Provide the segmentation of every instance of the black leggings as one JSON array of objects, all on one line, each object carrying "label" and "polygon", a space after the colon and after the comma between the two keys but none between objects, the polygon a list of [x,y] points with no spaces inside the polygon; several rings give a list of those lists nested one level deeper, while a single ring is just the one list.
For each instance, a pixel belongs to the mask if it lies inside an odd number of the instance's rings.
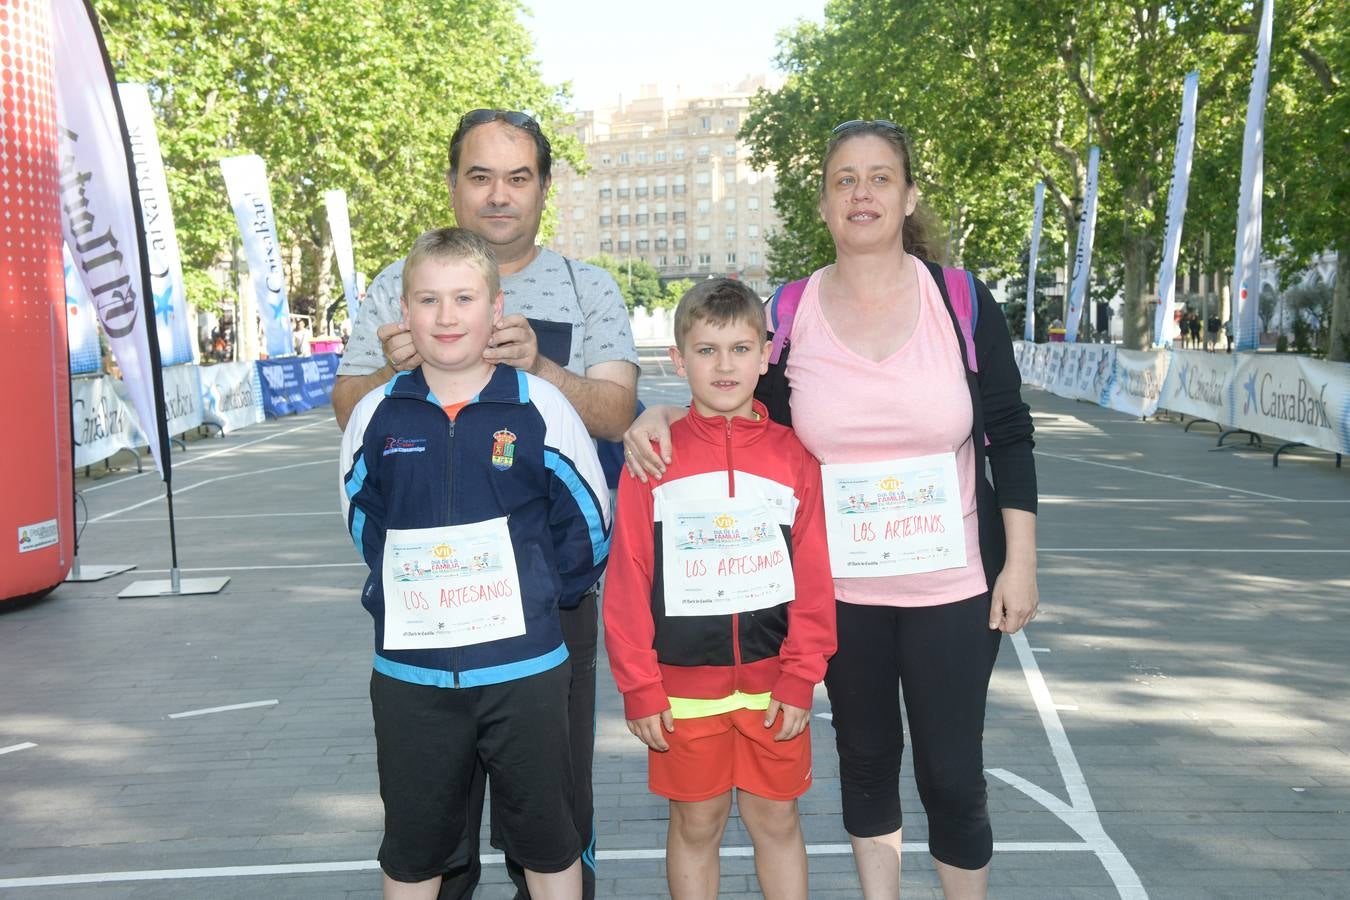
[{"label": "black leggings", "polygon": [[988,688],[1002,633],[988,629],[989,593],[961,601],[937,606],[908,608],[837,603],[838,652],[831,660],[825,678],[839,758],[843,816],[846,831],[857,838],[890,834],[902,826],[899,780],[904,741],[900,712],[900,692],[903,696],[912,743],[917,788],[928,817],[930,853],[939,861],[963,869],[980,869],[992,857],[992,838],[983,768],[982,739]]}]

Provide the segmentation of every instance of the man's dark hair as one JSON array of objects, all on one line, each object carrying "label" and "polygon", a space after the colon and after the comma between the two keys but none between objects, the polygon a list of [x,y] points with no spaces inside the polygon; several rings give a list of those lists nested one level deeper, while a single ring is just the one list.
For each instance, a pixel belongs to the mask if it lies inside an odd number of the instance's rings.
[{"label": "man's dark hair", "polygon": [[451,138],[449,148],[449,176],[453,184],[457,177],[462,145],[467,135],[474,127],[497,121],[503,122],[527,133],[535,142],[537,162],[537,176],[542,187],[551,177],[551,165],[552,159],[551,144],[534,118],[526,113],[508,110],[483,108],[472,110],[462,116]]}]

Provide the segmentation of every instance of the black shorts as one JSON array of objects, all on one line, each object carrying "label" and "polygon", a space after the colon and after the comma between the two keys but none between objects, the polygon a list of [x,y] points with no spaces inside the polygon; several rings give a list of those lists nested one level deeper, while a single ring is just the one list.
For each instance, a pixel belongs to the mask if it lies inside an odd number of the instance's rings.
[{"label": "black shorts", "polygon": [[550,874],[567,869],[580,855],[580,843],[572,818],[572,781],[568,734],[567,700],[571,666],[566,662],[552,669],[517,681],[460,689],[411,684],[373,671],[370,690],[375,729],[380,790],[385,810],[385,834],[378,856],[383,871],[396,881],[420,882],[446,872],[465,833],[475,760],[481,759],[486,768],[506,854],[529,870]]}]

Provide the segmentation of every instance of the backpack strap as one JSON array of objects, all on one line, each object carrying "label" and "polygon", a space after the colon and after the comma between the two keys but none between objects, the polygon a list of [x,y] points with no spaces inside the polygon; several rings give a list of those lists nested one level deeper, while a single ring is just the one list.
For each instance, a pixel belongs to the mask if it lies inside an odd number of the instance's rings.
[{"label": "backpack strap", "polygon": [[773,332],[773,337],[769,362],[773,366],[779,362],[785,345],[790,335],[796,311],[804,292],[808,279],[802,279],[781,285],[768,302],[768,312],[769,326]]},{"label": "backpack strap", "polygon": [[978,364],[975,349],[974,332],[978,323],[979,311],[978,303],[975,299],[974,280],[973,274],[967,270],[943,267],[943,274],[949,300],[956,315],[965,347],[967,364],[970,371],[978,373]]}]

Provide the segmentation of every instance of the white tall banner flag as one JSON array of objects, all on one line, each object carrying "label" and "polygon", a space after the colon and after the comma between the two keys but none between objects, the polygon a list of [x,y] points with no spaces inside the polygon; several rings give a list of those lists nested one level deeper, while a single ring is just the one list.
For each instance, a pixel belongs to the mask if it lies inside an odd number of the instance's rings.
[{"label": "white tall banner flag", "polygon": [[[123,377],[136,418],[146,435],[161,435],[156,399],[159,373],[157,347],[151,347],[145,292],[150,284],[140,241],[131,162],[111,76],[90,9],[84,2],[51,3],[53,29],[62,230],[78,274],[86,286]],[[168,480],[168,460],[160,439],[149,442],[160,475]]]},{"label": "white tall banner flag", "polygon": [[263,326],[267,355],[272,358],[293,355],[294,350],[282,260],[264,162],[257,154],[223,158],[220,162],[230,202],[238,224],[255,294],[258,314]]},{"label": "white tall banner flag", "polygon": [[161,364],[169,366],[193,361],[191,330],[186,307],[186,292],[165,172],[153,114],[146,86],[139,84],[119,84],[118,89],[127,126],[143,218]]},{"label": "white tall banner flag", "polygon": [[1076,342],[1080,320],[1087,297],[1090,277],[1092,250],[1097,210],[1099,147],[1094,146],[1090,148],[1084,198],[1084,207],[1078,233],[1073,275],[1067,313],[1065,341]]},{"label": "white tall banner flag", "polygon": [[347,305],[349,321],[355,322],[359,304],[348,206],[345,190],[331,190],[324,193],[324,199],[330,231],[333,240],[335,255]]},{"label": "white tall banner flag", "polygon": [[1035,187],[1034,198],[1034,212],[1033,225],[1030,243],[1025,313],[1024,340],[1034,341],[1035,297],[1036,274],[1043,219],[1043,207],[1045,188],[1044,183],[1038,181]]},{"label": "white tall banner flag", "polygon": [[1155,316],[1154,344],[1171,346],[1172,338],[1176,271],[1187,199],[1195,130],[1196,103],[1199,73],[1193,70],[1184,79],[1181,116],[1177,135],[1172,182],[1170,190],[1163,249],[1158,279],[1157,308]]},{"label": "white tall banner flag", "polygon": [[1237,350],[1255,350],[1259,343],[1259,305],[1262,219],[1264,120],[1273,19],[1273,0],[1264,0],[1257,40],[1257,50],[1249,101],[1243,149],[1235,253],[1231,295],[1235,310],[1232,315]]}]

